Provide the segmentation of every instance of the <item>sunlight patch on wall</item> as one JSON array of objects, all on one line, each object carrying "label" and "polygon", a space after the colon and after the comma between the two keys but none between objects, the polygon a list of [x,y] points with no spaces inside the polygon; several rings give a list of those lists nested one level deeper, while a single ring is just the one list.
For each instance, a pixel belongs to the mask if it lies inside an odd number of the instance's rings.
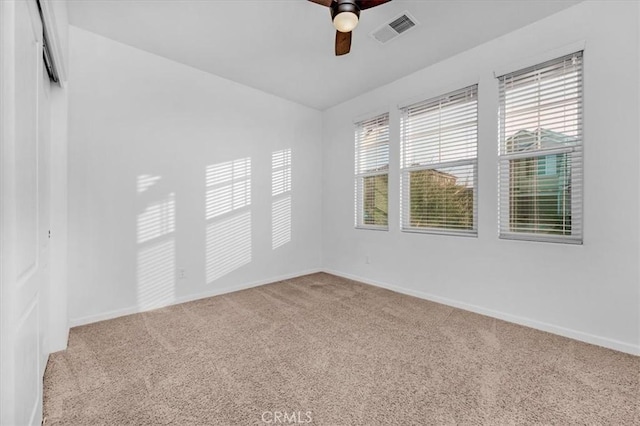
[{"label": "sunlight patch on wall", "polygon": [[175,274],[176,267],[175,262],[175,243],[173,239],[158,242],[138,250],[137,270],[137,297],[138,307],[144,309],[151,309],[165,306],[173,301],[175,296],[174,292]]},{"label": "sunlight patch on wall", "polygon": [[206,219],[211,219],[230,212],[250,205],[251,201],[251,159],[249,157],[227,162],[207,166],[206,173],[206,184],[207,188],[206,201]]},{"label": "sunlight patch on wall", "polygon": [[251,262],[252,258],[251,211],[251,158],[247,157],[239,159],[207,166],[206,171],[206,187],[205,216],[207,221],[206,236],[206,277],[208,284]]},{"label": "sunlight patch on wall", "polygon": [[272,249],[275,249],[291,241],[291,196],[285,196],[287,197],[274,201],[272,204]]},{"label": "sunlight patch on wall", "polygon": [[175,194],[171,193],[163,199],[151,202],[142,213],[138,214],[137,221],[137,241],[139,244],[159,237],[173,233],[175,230]]},{"label": "sunlight patch on wall", "polygon": [[251,238],[251,212],[247,211],[228,218],[208,224],[206,234],[206,247],[207,259],[206,272],[207,282],[212,282],[248,263],[252,261],[251,247],[252,243]]},{"label": "sunlight patch on wall", "polygon": [[144,192],[152,186],[158,181],[162,178],[160,176],[144,175],[140,175],[137,179],[137,192],[140,193]]},{"label": "sunlight patch on wall", "polygon": [[175,300],[175,243],[174,239],[176,216],[176,208],[175,193],[171,192],[166,194],[159,185],[161,181],[161,176],[141,175],[137,179],[137,190],[143,207],[141,212],[137,215],[136,240],[138,244],[137,263],[137,306],[143,310],[156,308],[168,305]]},{"label": "sunlight patch on wall", "polygon": [[283,150],[272,152],[272,196],[277,196],[285,193],[291,191],[291,149],[287,149]]},{"label": "sunlight patch on wall", "polygon": [[276,151],[272,153],[272,195],[274,198],[272,202],[272,249],[274,250],[291,241],[291,208],[292,204],[291,199],[291,149]]}]

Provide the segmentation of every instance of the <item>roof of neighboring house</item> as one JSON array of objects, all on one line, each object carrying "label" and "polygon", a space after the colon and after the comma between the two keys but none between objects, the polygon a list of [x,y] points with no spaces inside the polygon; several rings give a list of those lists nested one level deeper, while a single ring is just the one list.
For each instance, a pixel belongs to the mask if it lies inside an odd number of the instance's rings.
[{"label": "roof of neighboring house", "polygon": [[532,149],[549,149],[556,148],[560,145],[570,145],[576,143],[576,138],[572,136],[542,128],[540,128],[533,131],[527,130],[520,130],[507,139],[507,146],[513,144],[517,145],[515,151],[526,151]]}]

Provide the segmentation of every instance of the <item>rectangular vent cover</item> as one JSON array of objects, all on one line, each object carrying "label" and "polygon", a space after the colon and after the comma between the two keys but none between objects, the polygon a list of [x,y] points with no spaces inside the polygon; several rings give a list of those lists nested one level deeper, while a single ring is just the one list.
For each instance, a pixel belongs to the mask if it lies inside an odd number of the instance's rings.
[{"label": "rectangular vent cover", "polygon": [[399,16],[386,23],[371,33],[370,36],[382,44],[384,44],[404,33],[417,25],[419,23],[408,12],[404,12]]},{"label": "rectangular vent cover", "polygon": [[399,34],[403,33],[415,25],[415,23],[405,14],[404,14],[390,23],[389,22],[389,26],[395,30]]}]

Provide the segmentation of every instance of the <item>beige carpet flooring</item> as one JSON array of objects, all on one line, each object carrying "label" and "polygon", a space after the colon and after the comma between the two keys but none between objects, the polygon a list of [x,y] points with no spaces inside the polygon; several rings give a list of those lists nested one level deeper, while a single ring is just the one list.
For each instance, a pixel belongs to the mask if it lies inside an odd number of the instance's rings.
[{"label": "beige carpet flooring", "polygon": [[47,424],[94,425],[243,425],[288,424],[351,425],[467,424],[471,425],[546,424],[640,425],[640,358],[325,274],[315,274],[255,288],[71,329],[68,349],[51,355],[45,377],[44,410]]}]

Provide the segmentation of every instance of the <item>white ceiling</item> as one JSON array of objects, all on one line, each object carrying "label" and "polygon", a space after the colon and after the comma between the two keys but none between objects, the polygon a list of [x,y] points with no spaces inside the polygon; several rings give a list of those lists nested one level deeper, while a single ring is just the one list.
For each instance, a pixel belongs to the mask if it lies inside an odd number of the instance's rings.
[{"label": "white ceiling", "polygon": [[[360,23],[354,33],[351,54],[340,57],[334,57],[334,32],[328,8],[303,0],[69,0],[70,23],[74,25],[124,43],[296,102],[322,110],[337,104],[566,8],[581,0],[431,0],[415,1],[397,0],[362,12]],[[382,46],[368,36],[370,32],[404,11],[409,11],[421,25]]]}]

